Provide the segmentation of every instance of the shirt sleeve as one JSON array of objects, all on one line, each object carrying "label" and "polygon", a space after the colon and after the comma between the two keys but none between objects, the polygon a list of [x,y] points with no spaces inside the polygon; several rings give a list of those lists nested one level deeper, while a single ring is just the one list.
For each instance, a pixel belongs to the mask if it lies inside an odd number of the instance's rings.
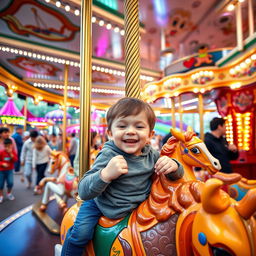
[{"label": "shirt sleeve", "polygon": [[171,159],[176,162],[178,166],[178,169],[174,172],[169,173],[165,176],[169,179],[172,180],[177,180],[183,177],[184,173],[184,169],[182,165],[175,159]]},{"label": "shirt sleeve", "polygon": [[36,166],[37,159],[36,158],[36,149],[34,148],[32,152],[32,167],[35,168]]},{"label": "shirt sleeve", "polygon": [[103,181],[100,177],[101,170],[105,168],[107,165],[109,161],[114,155],[113,156],[105,151],[101,151],[96,158],[96,159],[91,169],[87,172],[85,174],[79,183],[78,190],[79,195],[82,200],[88,200],[96,197],[102,193],[107,187],[110,183],[107,183]]},{"label": "shirt sleeve", "polygon": [[22,163],[23,162],[25,161],[25,157],[27,150],[27,143],[25,142],[22,147],[20,159]]}]

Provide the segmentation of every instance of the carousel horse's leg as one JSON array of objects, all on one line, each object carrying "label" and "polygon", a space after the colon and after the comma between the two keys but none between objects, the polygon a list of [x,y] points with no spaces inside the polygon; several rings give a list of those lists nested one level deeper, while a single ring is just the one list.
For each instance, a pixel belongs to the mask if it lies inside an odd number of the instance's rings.
[{"label": "carousel horse's leg", "polygon": [[64,186],[60,184],[57,184],[52,182],[48,182],[45,187],[41,203],[40,210],[44,211],[45,210],[47,205],[49,201],[49,197],[51,192],[54,192],[57,203],[58,203],[58,198],[57,200],[56,195],[63,195],[64,193]]},{"label": "carousel horse's leg", "polygon": [[68,209],[67,206],[67,201],[68,197],[67,196],[64,192],[63,190],[63,194],[65,195],[61,196],[59,194],[55,193],[54,195],[57,203],[60,208],[60,210],[61,208],[64,214]]}]

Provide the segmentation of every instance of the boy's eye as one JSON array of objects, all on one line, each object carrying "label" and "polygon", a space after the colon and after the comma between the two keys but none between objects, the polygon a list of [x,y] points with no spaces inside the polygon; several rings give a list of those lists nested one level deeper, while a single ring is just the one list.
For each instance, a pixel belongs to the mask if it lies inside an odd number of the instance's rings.
[{"label": "boy's eye", "polygon": [[121,128],[125,128],[127,126],[123,125],[119,125],[116,127]]},{"label": "boy's eye", "polygon": [[137,126],[138,129],[143,129],[145,127],[143,126]]}]

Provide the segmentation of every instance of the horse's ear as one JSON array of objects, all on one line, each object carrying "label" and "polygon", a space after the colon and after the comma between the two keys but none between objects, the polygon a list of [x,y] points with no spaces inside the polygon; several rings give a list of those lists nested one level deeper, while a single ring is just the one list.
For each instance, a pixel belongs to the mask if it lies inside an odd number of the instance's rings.
[{"label": "horse's ear", "polygon": [[187,127],[187,132],[194,132],[193,128],[190,126]]},{"label": "horse's ear", "polygon": [[171,133],[174,137],[180,141],[185,142],[185,137],[183,133],[173,128],[171,128]]},{"label": "horse's ear", "polygon": [[202,204],[203,208],[206,212],[214,214],[222,212],[227,209],[230,205],[230,199],[229,195],[222,190],[221,187],[224,183],[221,180],[214,178],[210,179],[208,179],[205,183],[201,196]]}]

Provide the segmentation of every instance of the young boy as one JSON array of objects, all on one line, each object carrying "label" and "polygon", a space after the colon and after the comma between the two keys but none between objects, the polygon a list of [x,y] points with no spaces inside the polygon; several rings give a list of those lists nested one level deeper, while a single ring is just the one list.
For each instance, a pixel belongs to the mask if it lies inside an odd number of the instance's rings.
[{"label": "young boy", "polygon": [[183,168],[178,162],[165,156],[159,158],[159,152],[153,149],[150,145],[150,141],[154,133],[153,129],[155,124],[155,115],[150,105],[138,99],[132,98],[123,98],[111,107],[107,114],[108,134],[110,141],[106,142],[94,162],[91,169],[84,175],[79,184],[79,195],[83,201],[73,226],[68,231],[62,250],[62,256],[73,255],[82,255],[85,246],[93,237],[94,230],[99,218],[103,215],[109,218],[116,219],[126,216],[148,197],[151,189],[152,179],[152,173],[165,174],[169,179],[174,180],[180,179],[183,175]]},{"label": "young boy", "polygon": [[4,146],[4,149],[0,150],[0,203],[4,202],[3,201],[3,194],[4,184],[6,180],[7,186],[7,197],[10,201],[15,199],[11,192],[12,192],[13,182],[13,178],[14,164],[18,159],[17,155],[14,149],[13,148],[12,141],[10,138],[6,138],[3,142]]}]

